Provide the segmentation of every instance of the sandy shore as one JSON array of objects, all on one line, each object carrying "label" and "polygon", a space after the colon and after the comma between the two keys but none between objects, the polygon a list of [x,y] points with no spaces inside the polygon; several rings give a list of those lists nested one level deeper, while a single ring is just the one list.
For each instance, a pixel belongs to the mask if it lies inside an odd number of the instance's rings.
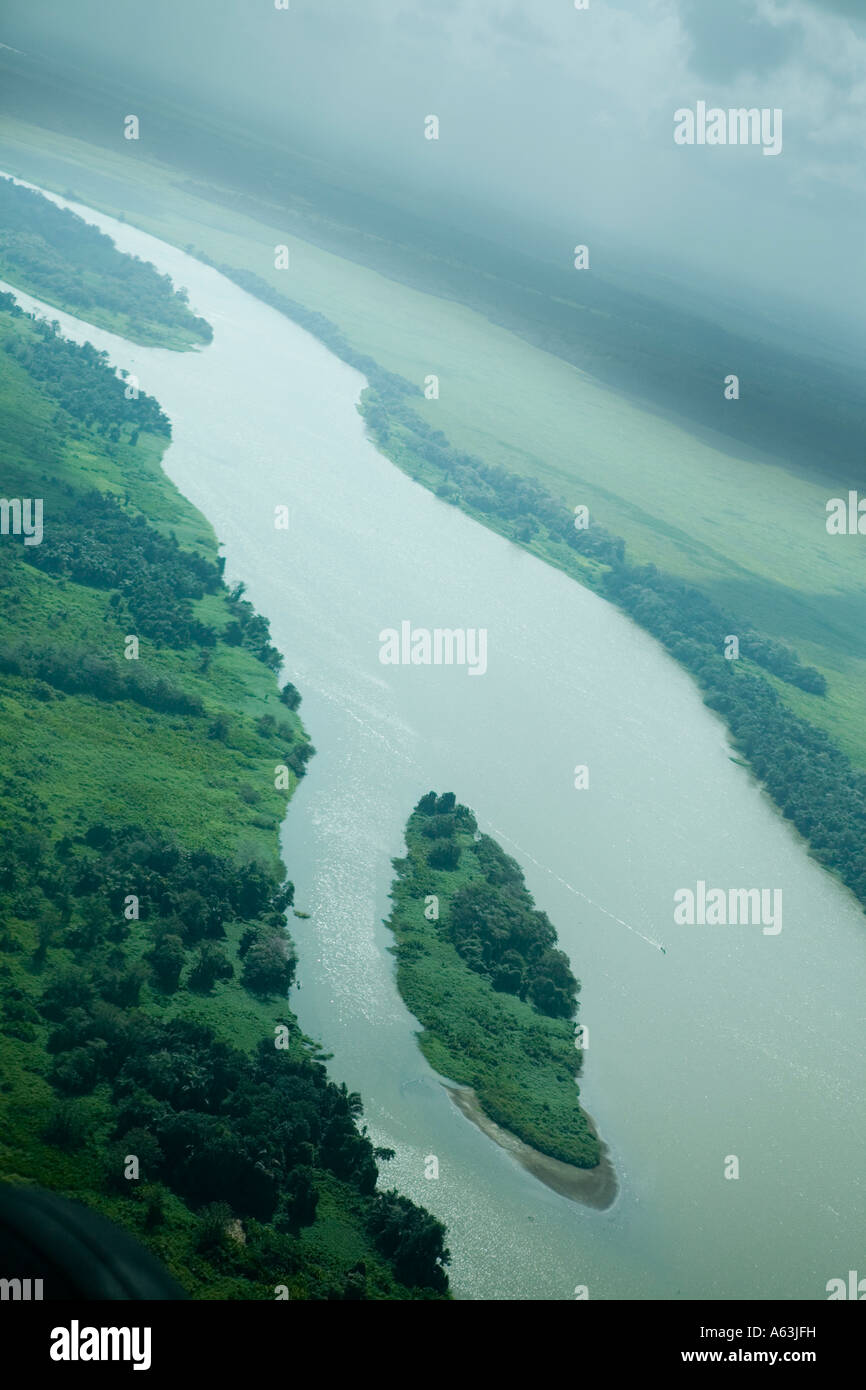
[{"label": "sandy shore", "polygon": [[542,1154],[490,1119],[482,1109],[473,1088],[446,1084],[447,1090],[460,1110],[487,1135],[508,1152],[528,1171],[558,1193],[580,1203],[598,1209],[605,1209],[613,1205],[618,1189],[616,1175],[605,1145],[601,1142],[601,1161],[595,1168],[583,1169]]}]

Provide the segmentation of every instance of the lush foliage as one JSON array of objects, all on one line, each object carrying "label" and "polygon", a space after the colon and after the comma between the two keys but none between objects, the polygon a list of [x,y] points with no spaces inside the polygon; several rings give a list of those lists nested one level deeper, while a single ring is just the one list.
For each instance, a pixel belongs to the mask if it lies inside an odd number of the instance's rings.
[{"label": "lush foliage", "polygon": [[61,336],[58,324],[24,314],[10,294],[0,294],[0,312],[27,320],[32,326],[26,334],[7,334],[3,347],[71,418],[117,442],[124,426],[128,426],[130,442],[136,443],[140,432],[145,431],[170,437],[170,423],[155,399],[129,385],[110,369],[107,355],[88,343],[78,345]]},{"label": "lush foliage", "polygon": [[[361,1230],[392,1265],[398,1283],[442,1293],[447,1290],[442,1224],[401,1197],[376,1193],[376,1150],[359,1125],[361,1098],[330,1081],[283,1004],[295,961],[283,920],[293,885],[278,886],[257,863],[234,865],[204,850],[186,851],[137,827],[92,826],[82,835],[51,841],[43,832],[51,817],[43,805],[37,817],[39,827],[8,831],[1,876],[0,987],[5,1043],[44,1044],[44,1076],[56,1099],[43,1112],[42,1138],[69,1155],[87,1157],[99,1190],[129,1202],[128,1162],[135,1157],[146,1198],[144,1225],[157,1249],[172,1199],[201,1218],[191,1237],[219,1270],[224,1249],[234,1274],[277,1284],[287,1274],[303,1274],[307,1263],[298,1236],[316,1221],[322,1177],[346,1185],[363,1216]],[[185,1008],[179,995],[210,991],[217,977],[233,977],[234,968],[222,948],[231,926],[243,928],[238,957],[268,946],[284,969],[252,986],[277,999],[277,1023],[249,1054]],[[348,1297],[371,1296],[384,1275],[379,1270],[369,1291],[364,1273],[353,1268]],[[310,1297],[344,1297],[342,1284],[312,1280],[307,1290]],[[247,1224],[243,1248],[234,1251],[224,1235],[239,1218]],[[134,883],[142,917],[128,919],[128,888]],[[220,961],[224,970],[201,970],[207,959]],[[214,1231],[214,1203],[225,1213]]]},{"label": "lush foliage", "polygon": [[75,644],[60,647],[44,643],[36,647],[24,642],[0,644],[0,673],[24,676],[32,681],[31,689],[34,699],[45,701],[52,698],[52,690],[72,694],[86,693],[105,701],[129,700],[148,708],[176,714],[201,715],[204,711],[203,700],[196,694],[189,694],[180,687],[146,669],[140,670],[134,665],[125,665],[100,650]]},{"label": "lush foliage", "polygon": [[[424,795],[407,824],[407,858],[393,861],[397,876],[392,888],[393,909],[389,924],[395,935],[399,988],[408,1006],[424,1027],[419,1042],[430,1063],[448,1079],[473,1087],[484,1111],[495,1121],[543,1153],[579,1167],[595,1167],[599,1161],[599,1143],[578,1101],[577,1078],[583,1055],[575,1046],[573,1020],[579,988],[546,914],[536,909],[518,864],[489,836],[478,834],[473,813],[457,802],[453,793]],[[456,861],[440,866],[442,846],[454,847]]]},{"label": "lush foliage", "polygon": [[[465,963],[499,990],[531,1001],[540,1011],[553,1017],[570,1018],[575,1014],[578,985],[564,953],[556,949],[556,933],[546,914],[536,909],[518,864],[487,834],[475,839],[471,847],[484,878],[473,877],[451,897],[449,912],[449,936]],[[433,869],[455,869],[460,859],[460,848],[456,840],[457,830],[476,832],[476,822],[464,806],[452,808],[453,793],[438,799],[431,792],[416,807],[421,835],[435,842],[427,852],[427,862]],[[454,852],[443,855],[445,845]]]},{"label": "lush foliage", "polygon": [[191,603],[205,594],[220,591],[223,562],[215,563],[181,548],[174,536],[161,534],[143,517],[124,510],[115,497],[93,490],[77,498],[52,527],[39,546],[29,547],[25,559],[52,574],[64,576],[95,588],[116,590],[111,603],[120,617],[127,611],[134,631],[163,644],[177,647],[214,645],[217,633],[194,618]]}]

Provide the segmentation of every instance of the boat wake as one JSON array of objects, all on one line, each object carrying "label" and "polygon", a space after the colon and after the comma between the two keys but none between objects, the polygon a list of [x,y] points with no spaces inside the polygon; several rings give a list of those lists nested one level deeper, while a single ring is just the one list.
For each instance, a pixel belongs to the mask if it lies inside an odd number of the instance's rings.
[{"label": "boat wake", "polygon": [[588,904],[595,910],[604,915],[665,955],[667,949],[659,942],[604,908],[562,877],[548,866],[542,863],[505,833],[488,822],[487,827],[490,833],[509,844],[528,860],[555,879],[570,892]]}]

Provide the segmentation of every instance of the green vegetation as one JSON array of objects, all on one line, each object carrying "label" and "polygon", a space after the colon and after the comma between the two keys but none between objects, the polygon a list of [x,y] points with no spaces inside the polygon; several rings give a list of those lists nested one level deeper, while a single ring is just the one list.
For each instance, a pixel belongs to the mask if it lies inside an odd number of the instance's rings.
[{"label": "green vegetation", "polygon": [[43,499],[43,542],[26,546],[23,535],[0,535],[0,702],[5,744],[0,790],[0,1177],[51,1188],[92,1206],[136,1233],[196,1298],[273,1299],[280,1284],[296,1299],[428,1299],[448,1296],[443,1226],[399,1194],[376,1192],[378,1165],[391,1155],[374,1148],[361,1122],[361,1099],[333,1081],[286,1004],[296,955],[284,921],[294,893],[277,853],[277,831],[312,749],[300,721],[298,689],[276,683],[281,659],[240,587],[227,591],[214,537],[204,520],[172,487],[159,465],[170,429],[155,400],[127,395],[101,354],[65,342],[2,297],[0,301],[0,426],[5,442],[3,496]]},{"label": "green vegetation", "polygon": [[405,1002],[424,1027],[418,1042],[431,1065],[448,1079],[473,1088],[483,1109],[492,1119],[538,1151],[581,1168],[594,1168],[600,1161],[600,1144],[578,1102],[582,1052],[575,1047],[573,1020],[579,988],[546,914],[536,909],[518,864],[489,836],[478,834],[474,815],[451,794],[430,792],[420,800],[406,827],[407,857],[394,860],[393,910],[388,923],[396,937],[397,983]]},{"label": "green vegetation", "polygon": [[0,278],[67,312],[139,343],[181,349],[212,341],[211,325],[190,311],[185,291],[174,289],[169,276],[160,274],[153,265],[120,253],[110,238],[70,211],[60,208],[40,193],[0,177]]}]

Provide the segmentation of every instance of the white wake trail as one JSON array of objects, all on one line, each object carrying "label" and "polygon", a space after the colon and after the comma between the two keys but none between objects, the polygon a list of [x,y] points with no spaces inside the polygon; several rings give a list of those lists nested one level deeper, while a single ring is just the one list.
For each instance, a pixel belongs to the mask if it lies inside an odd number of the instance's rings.
[{"label": "white wake trail", "polygon": [[646,935],[637,928],[617,916],[595,902],[580,890],[563,878],[548,866],[542,863],[510,837],[487,821],[488,830],[498,838],[506,841],[527,859],[539,868],[554,878],[570,892],[587,903],[595,909],[660,951],[666,953],[664,946],[656,940]]}]

